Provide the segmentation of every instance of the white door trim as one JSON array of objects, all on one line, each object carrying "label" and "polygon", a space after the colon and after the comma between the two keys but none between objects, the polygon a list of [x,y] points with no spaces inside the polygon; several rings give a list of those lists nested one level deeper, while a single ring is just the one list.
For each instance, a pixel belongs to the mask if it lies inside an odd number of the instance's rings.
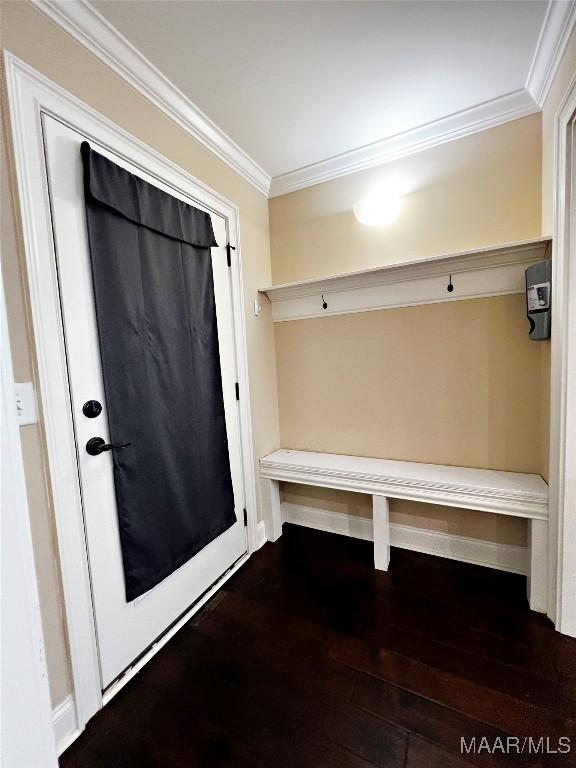
[{"label": "white door trim", "polygon": [[576,637],[576,561],[573,554],[576,548],[576,227],[574,185],[574,169],[576,162],[575,132],[576,98],[576,76],[567,91],[555,118],[555,154],[553,296],[551,384],[550,463],[550,519],[549,556],[550,567],[548,613],[559,631]]},{"label": "white door trim", "polygon": [[61,566],[75,702],[80,730],[102,705],[96,639],[71,410],[54,249],[43,148],[41,113],[46,113],[65,123],[223,217],[228,220],[230,244],[236,247],[231,270],[234,311],[235,342],[240,396],[239,404],[245,501],[248,519],[248,553],[257,549],[256,533],[257,521],[255,476],[253,454],[238,208],[20,60],[6,50],[5,65],[31,309],[37,354],[41,400]]},{"label": "white door trim", "polygon": [[1,652],[2,705],[0,709],[0,764],[8,768],[34,768],[38,766],[57,768],[57,762],[51,713],[51,708],[28,506],[23,466],[19,427],[17,423],[13,372],[2,278],[0,273],[0,352],[1,494],[1,601],[2,609],[0,639]]}]

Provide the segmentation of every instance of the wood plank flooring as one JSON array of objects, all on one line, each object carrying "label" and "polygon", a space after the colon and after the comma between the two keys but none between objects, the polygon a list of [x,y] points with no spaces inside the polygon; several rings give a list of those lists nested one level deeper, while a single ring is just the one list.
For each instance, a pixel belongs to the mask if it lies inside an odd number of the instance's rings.
[{"label": "wood plank flooring", "polygon": [[[413,768],[452,768],[508,766],[576,767],[576,641],[557,634],[547,618],[529,611],[522,577],[393,548],[389,573],[374,572],[371,543],[286,525],[282,539],[261,549],[225,586],[89,724],[84,734],[60,757],[63,768]],[[518,737],[523,754],[502,754],[509,736]],[[570,754],[553,754],[560,737],[571,738]],[[461,740],[477,739],[475,753],[462,753]]]}]

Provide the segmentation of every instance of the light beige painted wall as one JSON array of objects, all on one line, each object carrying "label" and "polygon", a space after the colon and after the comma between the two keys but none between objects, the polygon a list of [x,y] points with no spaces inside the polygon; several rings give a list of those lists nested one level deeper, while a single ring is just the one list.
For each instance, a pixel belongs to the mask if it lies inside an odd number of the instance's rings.
[{"label": "light beige painted wall", "polygon": [[553,236],[554,161],[554,118],[562,100],[572,81],[576,76],[576,27],[572,33],[542,111],[542,234]]},{"label": "light beige painted wall", "polygon": [[[255,460],[279,446],[274,341],[269,305],[265,303],[260,318],[255,318],[251,309],[257,288],[271,281],[267,200],[235,172],[200,145],[91,54],[58,28],[28,2],[2,2],[2,45],[91,106],[232,201],[239,206],[243,263]],[[60,702],[70,690],[61,595],[59,591],[57,554],[41,427],[22,428],[27,483],[29,490],[35,549],[41,593],[43,619],[53,704]],[[33,341],[29,330],[22,248],[16,241],[19,229],[10,205],[10,190],[6,182],[2,189],[2,260],[16,378],[29,381],[35,365]]]},{"label": "light beige painted wall", "polygon": [[524,472],[538,472],[540,460],[540,406],[537,387],[540,371],[540,346],[528,339],[523,296],[513,295],[277,323],[276,328],[281,445],[296,449]]},{"label": "light beige painted wall", "polygon": [[[270,200],[270,226],[273,281],[281,283],[333,274],[540,236],[541,138],[541,119],[537,114],[403,158],[394,162]],[[384,229],[368,228],[357,222],[352,212],[353,203],[376,185],[389,179],[396,179],[412,188],[396,221]]]},{"label": "light beige painted wall", "polygon": [[[529,342],[522,295],[405,308],[284,323],[275,325],[281,442],[284,447],[547,474],[548,421],[546,384],[549,373],[548,345]],[[387,164],[270,200],[272,269],[275,284],[539,236],[541,197],[541,116],[533,115]],[[391,516],[396,522],[504,543],[525,544],[527,532],[523,521],[427,505],[394,503]],[[361,226],[352,215],[352,204],[377,182],[391,177],[414,185],[396,222],[381,230]],[[286,485],[283,497],[295,503],[369,515],[367,501],[355,495],[314,491],[311,504],[311,490]]]},{"label": "light beige painted wall", "polygon": [[[50,673],[50,684],[53,704],[63,700],[71,688],[65,633],[65,622],[58,560],[56,554],[55,530],[50,512],[50,490],[43,456],[44,452],[41,430],[37,425],[28,425],[20,428],[25,474],[42,613],[45,644]],[[19,381],[30,381],[33,377],[33,364],[26,331],[27,321],[20,265],[17,256],[20,247],[17,241],[11,185],[5,171],[7,167],[6,142],[2,141],[0,184],[0,251],[2,255],[2,274],[4,282],[15,379]]]}]

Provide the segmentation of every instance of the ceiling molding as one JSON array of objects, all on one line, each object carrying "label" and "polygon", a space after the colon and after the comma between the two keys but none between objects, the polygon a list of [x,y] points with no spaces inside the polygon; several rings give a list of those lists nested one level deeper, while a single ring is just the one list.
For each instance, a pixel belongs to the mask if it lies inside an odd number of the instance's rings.
[{"label": "ceiling molding", "polygon": [[552,0],[546,14],[525,88],[516,91],[362,147],[357,148],[273,178],[207,116],[86,0],[30,0],[33,4],[142,94],[190,135],[265,195],[273,197],[282,195],[382,164],[531,114],[540,110],[547,96],[576,20],[576,0]]},{"label": "ceiling molding", "polygon": [[84,0],[32,0],[34,5],[142,94],[190,135],[224,162],[262,193],[268,195],[270,184],[270,175],[264,170],[208,117],[97,11]]},{"label": "ceiling molding", "polygon": [[521,89],[505,95],[363,147],[351,150],[311,165],[274,177],[271,185],[270,196],[275,197],[392,161],[429,148],[538,112],[539,108],[530,94],[526,89]]},{"label": "ceiling molding", "polygon": [[540,108],[544,105],[576,21],[576,0],[551,0],[548,7],[529,72],[526,83],[526,88]]}]

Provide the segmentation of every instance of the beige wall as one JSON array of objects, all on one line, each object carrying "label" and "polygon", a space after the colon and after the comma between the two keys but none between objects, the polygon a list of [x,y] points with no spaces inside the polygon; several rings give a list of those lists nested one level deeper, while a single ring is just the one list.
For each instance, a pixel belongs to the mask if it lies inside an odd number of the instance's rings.
[{"label": "beige wall", "polygon": [[[253,317],[252,306],[257,287],[271,282],[267,199],[172,122],[114,73],[26,2],[0,3],[2,15],[2,45],[47,76],[239,206],[244,279],[255,459],[278,447],[274,339],[269,309],[265,302],[260,318]],[[59,591],[57,558],[41,427],[27,427],[22,429],[35,547],[41,593],[43,618],[53,703],[61,701],[70,689],[61,595]],[[33,344],[28,328],[22,249],[16,241],[18,230],[10,203],[10,191],[3,171],[2,206],[2,260],[16,379],[30,380],[35,363]]]},{"label": "beige wall", "polygon": [[276,328],[281,445],[296,449],[524,472],[538,472],[540,460],[540,417],[538,387],[540,368],[540,346],[529,340],[522,296],[516,295],[352,314],[279,323]]},{"label": "beige wall", "polygon": [[[350,175],[270,200],[270,226],[273,281],[280,283],[333,274],[540,236],[541,138],[541,115],[534,115],[415,154],[380,167]],[[353,203],[368,192],[373,185],[393,178],[413,190],[405,197],[403,208],[396,221],[384,229],[366,227],[357,222],[352,212]]]},{"label": "beige wall", "polygon": [[576,76],[576,27],[570,37],[555,78],[543,108],[542,115],[542,233],[546,235],[553,235],[554,153],[554,118],[562,100],[571,82]]},{"label": "beige wall", "polygon": [[[548,345],[528,341],[523,296],[508,296],[279,323],[275,327],[278,376],[281,444],[285,447],[546,474],[548,417],[545,393],[549,368]],[[272,268],[275,284],[539,236],[541,196],[541,115],[534,115],[372,169],[270,200]],[[393,521],[504,543],[525,544],[526,532],[524,522],[469,511],[397,502],[392,507]],[[413,187],[396,222],[382,230],[364,227],[355,220],[351,206],[377,182],[392,177]],[[284,498],[295,503],[367,515],[371,513],[365,497],[285,486]]]},{"label": "beige wall", "polygon": [[[50,684],[53,704],[63,700],[71,688],[64,628],[65,624],[54,528],[50,511],[48,478],[45,466],[41,431],[37,425],[30,425],[20,428],[33,540],[43,621],[44,636],[50,675]],[[15,379],[19,381],[29,381],[33,379],[31,350],[26,331],[27,322],[21,273],[17,255],[19,248],[16,239],[17,233],[14,224],[13,201],[8,177],[4,171],[7,167],[6,144],[3,141],[0,180],[0,251],[2,255],[2,274],[4,282]]]}]

